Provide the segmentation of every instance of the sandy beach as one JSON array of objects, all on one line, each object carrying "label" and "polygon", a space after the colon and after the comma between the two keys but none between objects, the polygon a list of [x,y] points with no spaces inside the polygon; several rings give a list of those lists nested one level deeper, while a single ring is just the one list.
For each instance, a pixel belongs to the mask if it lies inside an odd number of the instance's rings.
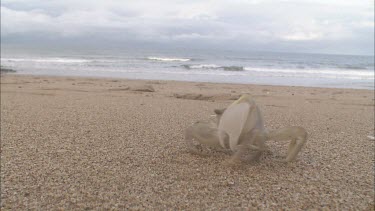
[{"label": "sandy beach", "polygon": [[[93,78],[32,76],[6,74],[1,76],[1,210],[23,210],[27,209],[48,210],[101,210],[105,209],[124,210],[200,210],[237,209],[242,210],[255,208],[263,210],[288,209],[369,210],[374,209],[374,141],[367,136],[374,136],[374,90],[339,89],[226,84]],[[262,110],[267,128],[274,129],[293,125],[305,127],[309,134],[308,141],[295,162],[288,165],[276,162],[272,159],[285,155],[288,142],[268,141],[268,145],[273,153],[265,155],[257,163],[227,168],[223,163],[231,155],[218,152],[204,157],[188,153],[184,141],[183,130],[196,121],[209,118],[215,108],[224,108],[243,93],[251,93]],[[145,86],[155,91],[138,90]]]}]

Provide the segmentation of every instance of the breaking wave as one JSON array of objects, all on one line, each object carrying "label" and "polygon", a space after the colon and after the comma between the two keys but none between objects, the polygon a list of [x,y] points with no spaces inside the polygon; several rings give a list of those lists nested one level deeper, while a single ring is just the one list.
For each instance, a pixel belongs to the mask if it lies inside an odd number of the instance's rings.
[{"label": "breaking wave", "polygon": [[244,67],[240,66],[221,66],[213,64],[202,64],[198,65],[180,65],[186,69],[212,69],[216,70],[233,71],[243,71],[244,69]]},{"label": "breaking wave", "polygon": [[339,69],[275,69],[259,68],[245,67],[244,69],[249,72],[264,74],[268,76],[289,77],[314,78],[331,78],[354,79],[359,79],[374,80],[374,72],[372,71],[352,69],[351,70]]},{"label": "breaking wave", "polygon": [[189,61],[192,59],[184,58],[176,58],[170,57],[172,58],[166,57],[147,57],[148,60],[162,61],[167,62],[177,61],[184,62]]},{"label": "breaking wave", "polygon": [[355,69],[350,70],[346,70],[326,69],[275,69],[259,68],[245,67],[244,69],[248,71],[259,72],[281,73],[292,73],[305,74],[303,73],[310,74],[319,74],[326,75],[324,74],[331,75],[345,75],[374,77],[374,72],[372,71],[359,71]]},{"label": "breaking wave", "polygon": [[93,60],[81,59],[62,58],[42,58],[44,59],[38,58],[1,58],[1,61],[4,62],[28,62],[47,63],[85,63],[90,62]]},{"label": "breaking wave", "polygon": [[185,64],[179,66],[189,70],[219,70],[223,71],[244,72],[252,73],[266,75],[269,77],[273,76],[284,77],[290,76],[291,77],[312,77],[335,78],[339,78],[362,79],[374,79],[374,73],[373,71],[354,69],[321,69],[317,68],[313,69],[309,69],[300,67],[287,69],[285,68],[253,67],[233,66],[221,66],[214,64],[205,64],[191,65]]},{"label": "breaking wave", "polygon": [[373,64],[368,64],[366,65],[336,65],[340,68],[345,69],[363,70],[367,70],[372,69],[374,68]]}]

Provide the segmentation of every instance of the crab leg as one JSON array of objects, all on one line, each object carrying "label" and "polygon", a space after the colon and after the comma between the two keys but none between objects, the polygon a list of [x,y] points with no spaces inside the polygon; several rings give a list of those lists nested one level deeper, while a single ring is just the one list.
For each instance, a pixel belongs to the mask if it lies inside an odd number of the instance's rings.
[{"label": "crab leg", "polygon": [[293,126],[291,127],[287,127],[272,131],[267,134],[267,139],[279,140],[284,141],[291,140],[291,141],[288,147],[287,155],[285,160],[282,161],[287,162],[291,162],[295,160],[298,154],[299,153],[306,142],[307,138],[307,133],[305,129],[301,127]]}]

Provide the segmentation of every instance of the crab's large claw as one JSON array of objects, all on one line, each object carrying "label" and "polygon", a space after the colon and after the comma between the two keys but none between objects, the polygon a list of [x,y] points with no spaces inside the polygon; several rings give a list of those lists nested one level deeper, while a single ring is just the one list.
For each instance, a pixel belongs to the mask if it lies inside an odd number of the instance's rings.
[{"label": "crab's large claw", "polygon": [[[233,105],[227,108],[225,112],[222,115],[219,124],[218,129],[222,131],[223,131],[229,135],[229,145],[231,150],[234,150],[237,145],[238,145],[239,139],[240,136],[246,123],[246,122],[250,107],[247,103],[240,103],[242,104]],[[219,136],[220,143],[222,147],[225,147],[225,144],[223,135]]]},{"label": "crab's large claw", "polygon": [[[264,130],[263,121],[260,111],[249,95],[244,95],[229,106],[223,113],[221,117],[219,122],[218,129],[225,132],[229,137],[229,143],[231,151],[235,151],[237,145],[244,141],[241,137],[244,137],[244,134],[250,133],[254,129]],[[224,148],[224,137],[219,136],[220,143]]]}]

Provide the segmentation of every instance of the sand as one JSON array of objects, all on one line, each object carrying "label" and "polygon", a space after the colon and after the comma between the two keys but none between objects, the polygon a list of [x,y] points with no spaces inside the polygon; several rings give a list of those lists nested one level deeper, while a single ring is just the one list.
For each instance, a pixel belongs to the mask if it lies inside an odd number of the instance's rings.
[{"label": "sand", "polygon": [[[262,209],[309,209],[372,210],[374,205],[374,142],[366,136],[374,136],[374,91],[362,90],[222,84],[113,79],[26,76],[9,74],[1,76],[1,210],[22,210],[26,209],[49,210],[61,209],[70,210],[96,209],[175,210]],[[222,163],[231,156],[225,153],[214,152],[205,157],[187,153],[183,138],[183,130],[195,121],[209,118],[215,108],[224,108],[242,93],[249,93],[253,95],[262,110],[267,128],[274,129],[294,125],[305,127],[309,134],[308,142],[296,161],[288,165],[272,160],[285,155],[288,142],[268,141],[272,154],[264,155],[259,162],[235,167],[227,167]],[[137,89],[150,87],[154,89],[146,92]]]}]

